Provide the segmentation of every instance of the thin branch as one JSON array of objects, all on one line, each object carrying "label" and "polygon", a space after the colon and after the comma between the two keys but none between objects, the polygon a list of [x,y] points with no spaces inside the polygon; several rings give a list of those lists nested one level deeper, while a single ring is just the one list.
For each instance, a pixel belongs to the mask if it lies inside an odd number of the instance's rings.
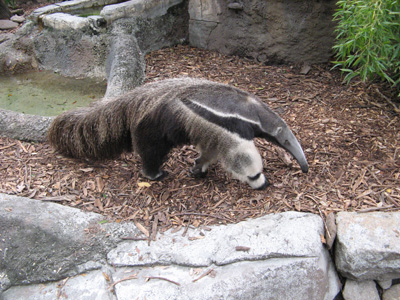
[{"label": "thin branch", "polygon": [[232,220],[228,218],[220,216],[213,215],[209,214],[201,213],[187,212],[183,212],[185,213],[176,213],[170,216],[190,215],[201,216],[203,216],[210,217],[218,219],[220,219],[231,222]]},{"label": "thin branch", "polygon": [[380,91],[377,87],[376,89],[376,92],[383,98],[393,107],[394,111],[398,114],[400,114],[400,109],[387,97],[382,93]]},{"label": "thin branch", "polygon": [[132,274],[134,275],[131,275],[127,277],[121,279],[111,284],[108,289],[111,290],[113,290],[115,286],[116,285],[124,281],[135,279],[138,279],[137,274]]},{"label": "thin branch", "polygon": [[167,281],[174,284],[178,286],[180,286],[180,283],[177,282],[169,279],[167,278],[155,276],[147,276],[146,278],[147,280],[156,279]]},{"label": "thin branch", "polygon": [[210,274],[210,273],[214,271],[214,269],[212,268],[208,270],[201,275],[197,278],[191,281],[194,282],[195,282]]}]

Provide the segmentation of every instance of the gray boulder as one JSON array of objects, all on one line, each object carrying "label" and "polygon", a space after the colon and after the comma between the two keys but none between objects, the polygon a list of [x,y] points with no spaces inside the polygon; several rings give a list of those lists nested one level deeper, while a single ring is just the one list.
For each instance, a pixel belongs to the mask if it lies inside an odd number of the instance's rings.
[{"label": "gray boulder", "polygon": [[160,0],[156,1],[150,0],[140,0],[138,1],[128,1],[112,5],[105,6],[101,11],[101,15],[110,23],[116,20],[130,17],[134,17],[143,16],[151,18],[166,15],[171,7],[181,4],[184,0]]},{"label": "gray boulder", "polygon": [[99,223],[104,217],[93,213],[88,214],[76,209],[48,202],[0,194],[0,227],[8,230],[2,230],[1,234],[0,245],[2,256],[0,263],[1,274],[0,279],[0,285],[4,289],[12,285],[26,284],[58,280],[69,276],[73,276],[92,269],[98,269],[105,257],[107,249],[112,243],[112,239],[107,238],[104,229]]},{"label": "gray boulder", "polygon": [[15,15],[9,19],[12,21],[18,23],[22,23],[26,20],[25,17],[17,15]]},{"label": "gray boulder", "polygon": [[383,292],[382,299],[383,300],[396,300],[400,299],[400,284],[398,284],[391,287],[391,288]]},{"label": "gray boulder", "polygon": [[10,20],[2,20],[4,19],[0,20],[0,30],[6,30],[13,29],[18,27],[18,23]]},{"label": "gray boulder", "polygon": [[41,300],[69,299],[80,300],[115,300],[114,294],[108,289],[109,284],[106,273],[101,270],[97,270],[89,272],[71,278],[67,278],[58,282],[43,284],[32,285],[13,287],[4,292],[2,300],[12,300],[20,299]]},{"label": "gray boulder", "polygon": [[359,281],[361,282],[351,280],[347,280],[343,291],[343,298],[346,300],[380,300],[379,294],[374,281]]},{"label": "gray boulder", "polygon": [[377,282],[382,289],[385,290],[389,289],[392,285],[392,280],[390,279],[386,280],[378,280]]},{"label": "gray boulder", "polygon": [[31,37],[28,37],[29,33],[33,30],[32,22],[27,22],[29,23],[23,25],[15,34],[0,34],[0,74],[7,74],[18,73],[28,71],[33,69],[36,64],[37,67],[37,62],[33,56],[33,52],[32,41]]},{"label": "gray boulder", "polygon": [[[31,299],[54,299],[54,295],[64,294],[73,299],[112,299],[110,292],[113,288],[118,299],[132,299],[132,294],[139,298],[154,299],[319,299],[332,300],[340,290],[340,284],[331,259],[320,238],[323,233],[323,223],[320,217],[311,214],[291,212],[267,216],[257,219],[225,226],[216,226],[205,232],[200,229],[190,229],[184,235],[183,230],[176,232],[169,231],[158,235],[155,241],[143,241],[123,240],[122,237],[137,236],[139,232],[133,223],[118,224],[114,223],[103,224],[101,215],[90,213],[52,203],[0,194],[0,228],[9,228],[1,236],[0,247],[3,258],[0,262],[0,283],[4,299],[23,299],[25,295],[30,295]],[[89,287],[88,282],[93,282],[93,287]]]},{"label": "gray boulder", "polygon": [[189,0],[189,7],[190,16],[189,31],[190,43],[194,46],[218,51],[225,54],[252,57],[260,62],[270,64],[288,62],[303,62],[316,63],[329,61],[332,54],[332,48],[334,41],[334,24],[332,20],[332,15],[335,10],[336,0],[322,1],[309,1],[305,0],[291,1],[236,1],[214,0]]},{"label": "gray boulder", "polygon": [[338,271],[345,277],[355,280],[386,280],[400,278],[400,242],[399,244],[400,212],[395,212],[391,213],[387,212],[383,213],[378,212],[372,213],[361,213],[339,212],[336,219],[337,227],[337,236],[335,254],[335,260]]},{"label": "gray boulder", "polygon": [[[129,299],[132,289],[139,298],[158,299],[316,299],[333,299],[340,290],[340,285],[328,253],[322,244],[320,236],[323,232],[322,220],[316,215],[292,212],[270,215],[260,218],[226,226],[217,226],[203,236],[198,232],[190,232],[189,237],[183,236],[181,232],[173,234],[168,232],[149,245],[144,241],[122,243],[108,253],[107,258],[110,265],[124,267],[131,266],[116,274],[116,281],[136,270],[140,279],[116,285],[117,299]],[[147,277],[158,276],[171,279],[180,285],[155,280],[145,283]],[[215,276],[206,278],[193,282],[194,278],[207,271],[213,272]],[[191,270],[200,268],[202,271],[196,276],[191,276]],[[167,268],[153,266],[168,266]]]},{"label": "gray boulder", "polygon": [[45,69],[54,71],[66,76],[78,78],[80,77],[105,78],[105,63],[109,50],[110,41],[108,35],[104,34],[106,29],[104,26],[100,28],[95,29],[89,26],[88,18],[76,17],[61,13],[57,13],[44,17],[44,22],[47,26],[39,32],[34,32],[34,54],[36,58],[40,63],[40,67]]}]

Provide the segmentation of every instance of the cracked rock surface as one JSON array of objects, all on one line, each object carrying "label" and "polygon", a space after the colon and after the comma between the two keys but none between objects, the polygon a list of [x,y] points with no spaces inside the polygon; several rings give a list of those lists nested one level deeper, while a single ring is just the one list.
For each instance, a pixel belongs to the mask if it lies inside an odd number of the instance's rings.
[{"label": "cracked rock surface", "polygon": [[365,280],[378,280],[382,281],[400,278],[400,220],[398,212],[394,212],[361,214],[349,212],[339,212],[335,221],[338,225],[337,232],[337,239],[335,253],[336,266],[339,272],[347,278],[360,281]]},{"label": "cracked rock surface", "polygon": [[341,288],[332,262],[319,237],[324,232],[321,217],[312,214],[292,212],[268,215],[264,217],[235,224],[212,227],[210,232],[200,228],[176,231],[170,230],[157,236],[155,241],[123,239],[140,235],[138,230],[133,223],[102,223],[103,216],[93,213],[85,213],[79,210],[53,203],[0,194],[0,221],[2,228],[13,228],[1,234],[0,247],[2,255],[0,281],[3,292],[0,299],[24,299],[28,294],[31,299],[53,299],[62,295],[71,299],[132,299],[133,295],[142,299],[251,299],[333,299]]}]

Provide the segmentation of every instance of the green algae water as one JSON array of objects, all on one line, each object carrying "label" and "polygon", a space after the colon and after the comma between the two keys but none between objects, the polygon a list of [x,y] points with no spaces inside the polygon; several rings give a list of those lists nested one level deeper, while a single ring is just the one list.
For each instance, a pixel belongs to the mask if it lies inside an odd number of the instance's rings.
[{"label": "green algae water", "polygon": [[107,82],[89,78],[79,79],[65,77],[50,71],[38,71],[28,73],[13,75],[12,76],[0,75],[0,108],[11,110],[28,114],[47,116],[54,116],[68,110],[87,106],[92,102],[100,99],[105,95]]},{"label": "green algae water", "polygon": [[100,15],[100,13],[103,8],[103,5],[102,7],[98,7],[82,8],[78,10],[69,12],[70,14],[75,15],[81,17],[96,16]]}]

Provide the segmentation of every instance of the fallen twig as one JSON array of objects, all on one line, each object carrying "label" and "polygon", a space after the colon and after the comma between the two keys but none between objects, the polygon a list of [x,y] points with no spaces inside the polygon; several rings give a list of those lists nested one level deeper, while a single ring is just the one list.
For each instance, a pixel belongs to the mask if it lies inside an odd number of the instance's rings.
[{"label": "fallen twig", "polygon": [[25,147],[21,142],[22,141],[17,141],[18,144],[22,150],[26,153],[28,153],[28,151]]},{"label": "fallen twig", "polygon": [[134,223],[137,228],[147,237],[149,238],[150,236],[150,234],[148,230],[140,223],[134,220]]},{"label": "fallen twig", "polygon": [[63,290],[62,290],[67,282],[70,278],[71,277],[67,277],[67,278],[63,280],[57,284],[57,292],[56,297],[57,295],[57,300],[60,299],[61,299],[63,292]]},{"label": "fallen twig", "polygon": [[377,211],[389,209],[393,209],[394,207],[394,205],[389,205],[387,206],[378,207],[374,207],[363,209],[357,210],[357,212],[362,213],[374,211]]},{"label": "fallen twig", "polygon": [[394,110],[397,114],[400,114],[400,108],[399,108],[387,97],[382,93],[380,91],[377,87],[376,89],[376,92],[391,105]]},{"label": "fallen twig", "polygon": [[210,273],[214,271],[214,269],[212,268],[208,270],[201,275],[197,278],[191,281],[194,282],[195,282],[210,274]]},{"label": "fallen twig", "polygon": [[74,200],[75,196],[71,195],[64,195],[62,196],[52,196],[39,198],[38,200],[43,201],[70,201]]},{"label": "fallen twig", "polygon": [[232,222],[232,220],[228,218],[214,215],[210,214],[200,213],[189,212],[186,212],[182,213],[177,213],[170,215],[173,216],[186,215],[190,215],[203,216],[210,217],[218,219],[221,219],[227,221]]},{"label": "fallen twig", "polygon": [[116,285],[124,281],[135,279],[137,279],[137,274],[132,274],[134,275],[131,275],[127,277],[121,279],[111,284],[108,289],[111,290],[113,290],[115,286]]},{"label": "fallen twig", "polygon": [[150,240],[156,241],[157,230],[158,226],[158,222],[159,220],[158,215],[155,215],[154,220],[152,226],[152,230],[150,238]]},{"label": "fallen twig", "polygon": [[162,280],[167,281],[174,284],[178,286],[180,286],[180,283],[177,282],[169,279],[167,278],[156,276],[147,276],[146,279],[146,281],[153,279],[158,279]]},{"label": "fallen twig", "polygon": [[250,250],[251,249],[250,247],[242,246],[236,246],[235,249],[237,251],[241,251],[246,252]]},{"label": "fallen twig", "polygon": [[142,237],[121,237],[122,240],[127,240],[140,241],[144,241],[148,240],[148,238]]},{"label": "fallen twig", "polygon": [[0,151],[7,149],[16,145],[16,143],[11,143],[13,144],[10,144],[6,146],[0,147]]},{"label": "fallen twig", "polygon": [[195,188],[196,187],[201,186],[204,184],[202,183],[200,184],[198,184],[190,186],[184,186],[177,188],[169,190],[169,192],[173,192],[185,189]]},{"label": "fallen twig", "polygon": [[227,201],[225,200],[229,197],[227,196],[225,197],[216,203],[211,209],[215,209],[217,207],[225,201]]}]

